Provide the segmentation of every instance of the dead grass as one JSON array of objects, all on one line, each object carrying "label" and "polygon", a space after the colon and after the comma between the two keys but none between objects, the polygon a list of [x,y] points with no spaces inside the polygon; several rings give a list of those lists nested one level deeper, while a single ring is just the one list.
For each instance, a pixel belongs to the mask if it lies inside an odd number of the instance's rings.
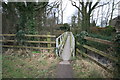
[{"label": "dead grass", "polygon": [[80,58],[81,59],[75,59],[77,60],[73,61],[72,66],[73,66],[74,74],[75,78],[112,78],[113,77],[111,73],[109,73],[105,70],[96,64],[94,62],[90,61]]},{"label": "dead grass", "polygon": [[[3,70],[2,69],[3,73],[3,78],[54,78],[56,74],[56,69],[57,65],[60,61],[62,59],[57,58],[54,54],[54,53],[50,52],[52,53],[44,52],[46,53],[37,53],[33,54],[29,51],[32,55],[31,57],[21,57],[17,55],[14,55],[19,51],[14,51],[13,49],[12,51],[8,50],[11,52],[10,54],[6,53],[5,55],[3,52],[3,66],[2,64]],[[74,71],[74,77],[77,78],[111,78],[113,77],[112,74],[109,73],[105,70],[93,62],[82,58],[77,58],[72,60],[71,59],[71,63]],[[19,52],[20,54],[20,51]]]},{"label": "dead grass", "polygon": [[3,78],[54,78],[55,76],[56,67],[59,61],[52,52],[51,54],[49,53],[44,53],[40,54],[39,52],[39,55],[30,57],[20,57],[16,55],[10,55],[13,54],[15,54],[13,50],[11,53],[11,54],[5,54],[3,52],[3,66],[2,64],[3,70]]}]

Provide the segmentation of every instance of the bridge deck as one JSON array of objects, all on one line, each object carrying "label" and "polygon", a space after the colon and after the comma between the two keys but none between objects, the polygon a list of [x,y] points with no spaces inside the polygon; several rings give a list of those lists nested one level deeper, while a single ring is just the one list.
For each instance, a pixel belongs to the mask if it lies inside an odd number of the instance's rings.
[{"label": "bridge deck", "polygon": [[65,44],[63,51],[63,54],[62,52],[61,56],[63,60],[64,61],[65,61],[69,60],[71,56],[70,49],[70,36],[69,34]]}]

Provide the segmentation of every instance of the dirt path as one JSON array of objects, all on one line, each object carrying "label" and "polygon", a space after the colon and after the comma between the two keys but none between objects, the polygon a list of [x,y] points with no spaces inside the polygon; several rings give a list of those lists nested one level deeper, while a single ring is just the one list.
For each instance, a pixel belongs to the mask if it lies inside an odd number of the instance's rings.
[{"label": "dirt path", "polygon": [[58,64],[57,68],[56,72],[57,70],[56,74],[56,78],[73,78],[73,70],[69,61],[67,60],[69,60],[71,56],[70,49],[70,36],[68,36],[66,43],[64,47],[64,48],[63,52],[61,56],[63,60],[64,61],[62,61]]},{"label": "dirt path", "polygon": [[73,78],[73,72],[72,68],[70,64],[58,64],[57,69],[58,70],[57,73],[56,77],[59,78]]}]

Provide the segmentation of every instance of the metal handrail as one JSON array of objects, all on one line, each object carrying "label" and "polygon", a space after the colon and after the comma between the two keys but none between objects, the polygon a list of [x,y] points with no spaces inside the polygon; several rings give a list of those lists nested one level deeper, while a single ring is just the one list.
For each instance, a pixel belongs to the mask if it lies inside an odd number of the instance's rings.
[{"label": "metal handrail", "polygon": [[71,31],[70,33],[70,45],[71,49],[70,50],[73,57],[75,56],[75,39],[73,34],[72,33]]}]

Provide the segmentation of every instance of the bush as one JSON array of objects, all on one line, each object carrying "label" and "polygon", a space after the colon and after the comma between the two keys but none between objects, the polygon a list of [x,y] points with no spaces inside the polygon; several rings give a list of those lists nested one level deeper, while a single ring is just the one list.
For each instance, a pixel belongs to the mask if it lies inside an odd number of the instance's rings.
[{"label": "bush", "polygon": [[114,34],[112,33],[115,33],[115,28],[109,26],[109,27],[106,28],[100,31],[101,34],[106,36],[110,36]]},{"label": "bush", "polygon": [[26,37],[25,39],[25,32],[22,30],[20,30],[16,33],[15,38],[17,41],[18,45],[23,45],[25,41]]},{"label": "bush", "polygon": [[70,27],[69,24],[65,23],[64,25],[60,27],[60,30],[69,31],[70,31]]},{"label": "bush", "polygon": [[89,35],[88,34],[86,31],[82,31],[81,33],[76,35],[75,37],[77,40],[78,41],[82,44],[85,44],[86,43],[86,39],[85,41],[84,37]]},{"label": "bush", "polygon": [[90,29],[91,33],[100,35],[105,36],[114,36],[115,32],[116,32],[115,28],[111,26],[108,26],[104,28],[102,27],[91,27]]},{"label": "bush", "polygon": [[90,38],[91,37],[98,38],[105,40],[107,40],[111,41],[113,37],[111,36],[107,36],[103,35],[105,36],[98,34],[89,33]]}]

